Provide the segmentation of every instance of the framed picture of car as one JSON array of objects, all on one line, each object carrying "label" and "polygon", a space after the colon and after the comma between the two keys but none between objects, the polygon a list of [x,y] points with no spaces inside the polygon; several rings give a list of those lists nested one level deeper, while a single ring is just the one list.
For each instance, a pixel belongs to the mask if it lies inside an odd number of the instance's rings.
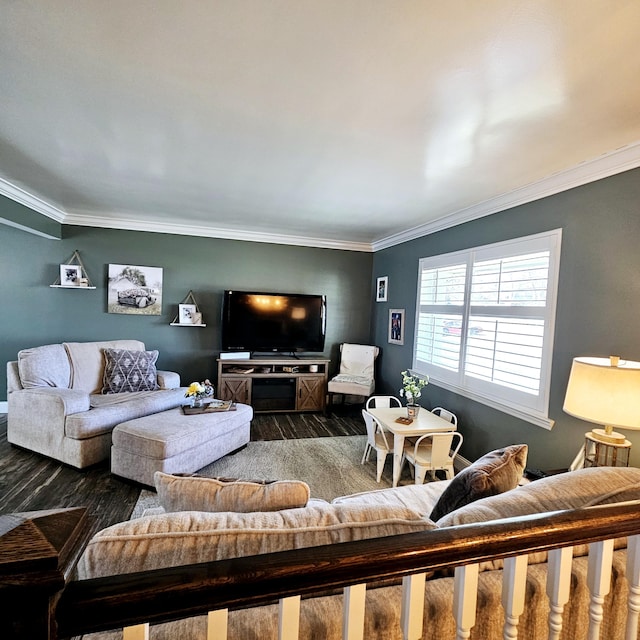
[{"label": "framed picture of car", "polygon": [[107,303],[109,313],[144,315],[161,315],[162,298],[163,269],[159,267],[140,266],[116,264],[109,264],[107,294],[108,298]]},{"label": "framed picture of car", "polygon": [[389,329],[388,342],[392,344],[403,345],[404,343],[404,321],[405,309],[389,309]]}]

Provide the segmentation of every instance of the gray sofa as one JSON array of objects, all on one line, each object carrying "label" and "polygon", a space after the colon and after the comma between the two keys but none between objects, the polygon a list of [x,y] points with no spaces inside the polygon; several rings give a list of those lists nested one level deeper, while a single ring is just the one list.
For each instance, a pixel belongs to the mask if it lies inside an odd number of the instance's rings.
[{"label": "gray sofa", "polygon": [[[257,510],[243,513],[189,485],[203,480],[181,478],[173,481],[184,484],[181,497],[177,496],[178,486],[170,487],[172,494],[158,486],[160,502],[170,512],[148,515],[103,529],[90,541],[78,565],[79,578],[84,579],[315,546],[513,518],[515,530],[521,527],[516,520],[530,514],[603,505],[640,498],[640,469],[602,467],[555,475],[457,508],[435,521],[428,518],[452,481],[448,480],[373,491],[336,498],[331,504],[311,498],[305,507],[260,512],[254,500],[238,499],[243,509],[249,504]],[[471,640],[498,640],[503,638],[503,611],[501,605],[501,559],[480,564],[477,622],[471,633]],[[546,598],[547,552],[530,553],[526,587],[527,606],[520,622],[519,637],[535,640],[548,638],[548,602]],[[368,588],[364,638],[402,640],[400,620],[402,593],[400,585]],[[448,570],[431,575],[426,587],[423,638],[456,638],[455,618],[451,615],[454,579]],[[586,640],[588,624],[587,545],[574,547],[571,598],[565,609],[563,639]],[[300,626],[300,638],[342,639],[342,595],[303,599]],[[615,546],[611,591],[605,600],[602,639],[621,640],[625,637],[624,617],[627,592],[625,577],[626,539],[618,539]],[[278,605],[271,605],[229,612],[229,640],[275,640],[278,636]],[[151,627],[151,640],[200,640],[206,637],[206,615]],[[86,640],[122,640],[121,630],[87,635]],[[299,491],[290,501],[293,507],[299,499]],[[219,512],[199,511],[206,506]],[[232,487],[237,494],[243,487]]]},{"label": "gray sofa", "polygon": [[135,340],[115,340],[113,341],[51,344],[19,351],[17,361],[7,362],[8,441],[13,444],[37,452],[78,468],[83,468],[108,458],[111,446],[111,431],[118,423],[167,410],[185,403],[185,388],[181,388],[178,373],[155,370],[156,352],[150,352],[149,371],[156,377],[144,390],[102,394],[105,383],[105,349],[145,352],[145,343]]}]

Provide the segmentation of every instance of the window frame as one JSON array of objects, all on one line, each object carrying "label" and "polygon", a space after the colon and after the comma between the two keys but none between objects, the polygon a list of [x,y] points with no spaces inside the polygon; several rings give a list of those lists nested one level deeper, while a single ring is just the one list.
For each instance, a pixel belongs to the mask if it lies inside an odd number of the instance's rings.
[{"label": "window frame", "polygon": [[[555,327],[562,234],[562,229],[555,229],[550,231],[474,247],[459,251],[421,258],[418,264],[418,272],[412,365],[412,372],[418,375],[428,375],[431,383],[544,428],[551,429],[554,423],[548,416]],[[467,328],[474,308],[486,311],[492,307],[498,309],[499,305],[485,305],[471,304],[471,284],[474,264],[492,259],[502,259],[541,251],[549,251],[549,263],[545,306],[503,306],[495,316],[506,318],[512,315],[525,317],[530,311],[530,316],[542,319],[543,335],[539,390],[537,395],[520,392],[509,387],[469,376],[465,370],[465,360],[468,343]],[[428,313],[461,314],[460,346],[457,372],[417,359],[420,334],[421,292],[423,273],[428,270],[463,264],[467,265],[462,305],[446,305],[430,304]]]}]

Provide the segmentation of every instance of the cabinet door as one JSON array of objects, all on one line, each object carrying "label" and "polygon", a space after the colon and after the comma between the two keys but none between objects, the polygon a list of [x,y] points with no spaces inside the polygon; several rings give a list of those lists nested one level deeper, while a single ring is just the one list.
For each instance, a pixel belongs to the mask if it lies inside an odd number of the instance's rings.
[{"label": "cabinet door", "polygon": [[245,404],[251,404],[251,379],[243,378],[229,378],[223,377],[220,382],[219,387],[219,399],[224,400],[230,400]]},{"label": "cabinet door", "polygon": [[324,376],[300,376],[297,380],[297,404],[296,409],[299,411],[318,411],[324,409],[325,395],[325,380]]}]

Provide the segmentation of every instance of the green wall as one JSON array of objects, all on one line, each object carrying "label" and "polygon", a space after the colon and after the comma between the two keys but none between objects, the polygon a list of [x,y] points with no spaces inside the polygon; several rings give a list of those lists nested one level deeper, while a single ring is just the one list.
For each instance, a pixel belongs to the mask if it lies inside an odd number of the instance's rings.
[{"label": "green wall", "polygon": [[[569,416],[562,411],[565,390],[573,357],[581,355],[606,356],[616,353],[629,360],[640,360],[640,169],[636,169],[387,249],[374,254],[373,282],[380,276],[389,276],[388,302],[374,304],[373,333],[375,343],[384,347],[379,366],[379,391],[397,394],[401,383],[400,371],[411,366],[418,267],[419,258],[500,241],[562,227],[563,233],[549,416],[557,422],[551,432],[430,384],[423,394],[422,403],[425,407],[444,406],[456,413],[465,439],[461,454],[473,460],[493,448],[520,442],[529,443],[529,466],[545,469],[568,467],[584,441],[584,433],[593,426]],[[406,308],[407,332],[404,346],[387,344],[388,312],[390,308]],[[632,443],[631,464],[640,466],[640,432],[625,431]]]},{"label": "green wall", "polygon": [[[227,288],[326,294],[327,298],[327,334],[325,353],[337,363],[338,345],[342,342],[368,342],[370,333],[370,319],[372,254],[367,253],[127,231],[70,226],[62,226],[62,240],[51,240],[8,226],[0,225],[0,299],[1,361],[15,360],[19,349],[64,341],[84,341],[126,338],[143,340],[148,348],[160,349],[159,367],[180,372],[183,382],[214,377],[220,346],[220,320],[222,293]],[[162,316],[149,316],[107,314],[105,282],[109,263],[163,267],[163,299]],[[66,262],[76,248],[97,290],[49,288],[59,275],[59,264]],[[176,306],[193,290],[207,326],[203,328],[168,326],[178,312]],[[6,368],[0,369],[0,401],[6,400]],[[0,200],[0,218],[5,204]]]}]

